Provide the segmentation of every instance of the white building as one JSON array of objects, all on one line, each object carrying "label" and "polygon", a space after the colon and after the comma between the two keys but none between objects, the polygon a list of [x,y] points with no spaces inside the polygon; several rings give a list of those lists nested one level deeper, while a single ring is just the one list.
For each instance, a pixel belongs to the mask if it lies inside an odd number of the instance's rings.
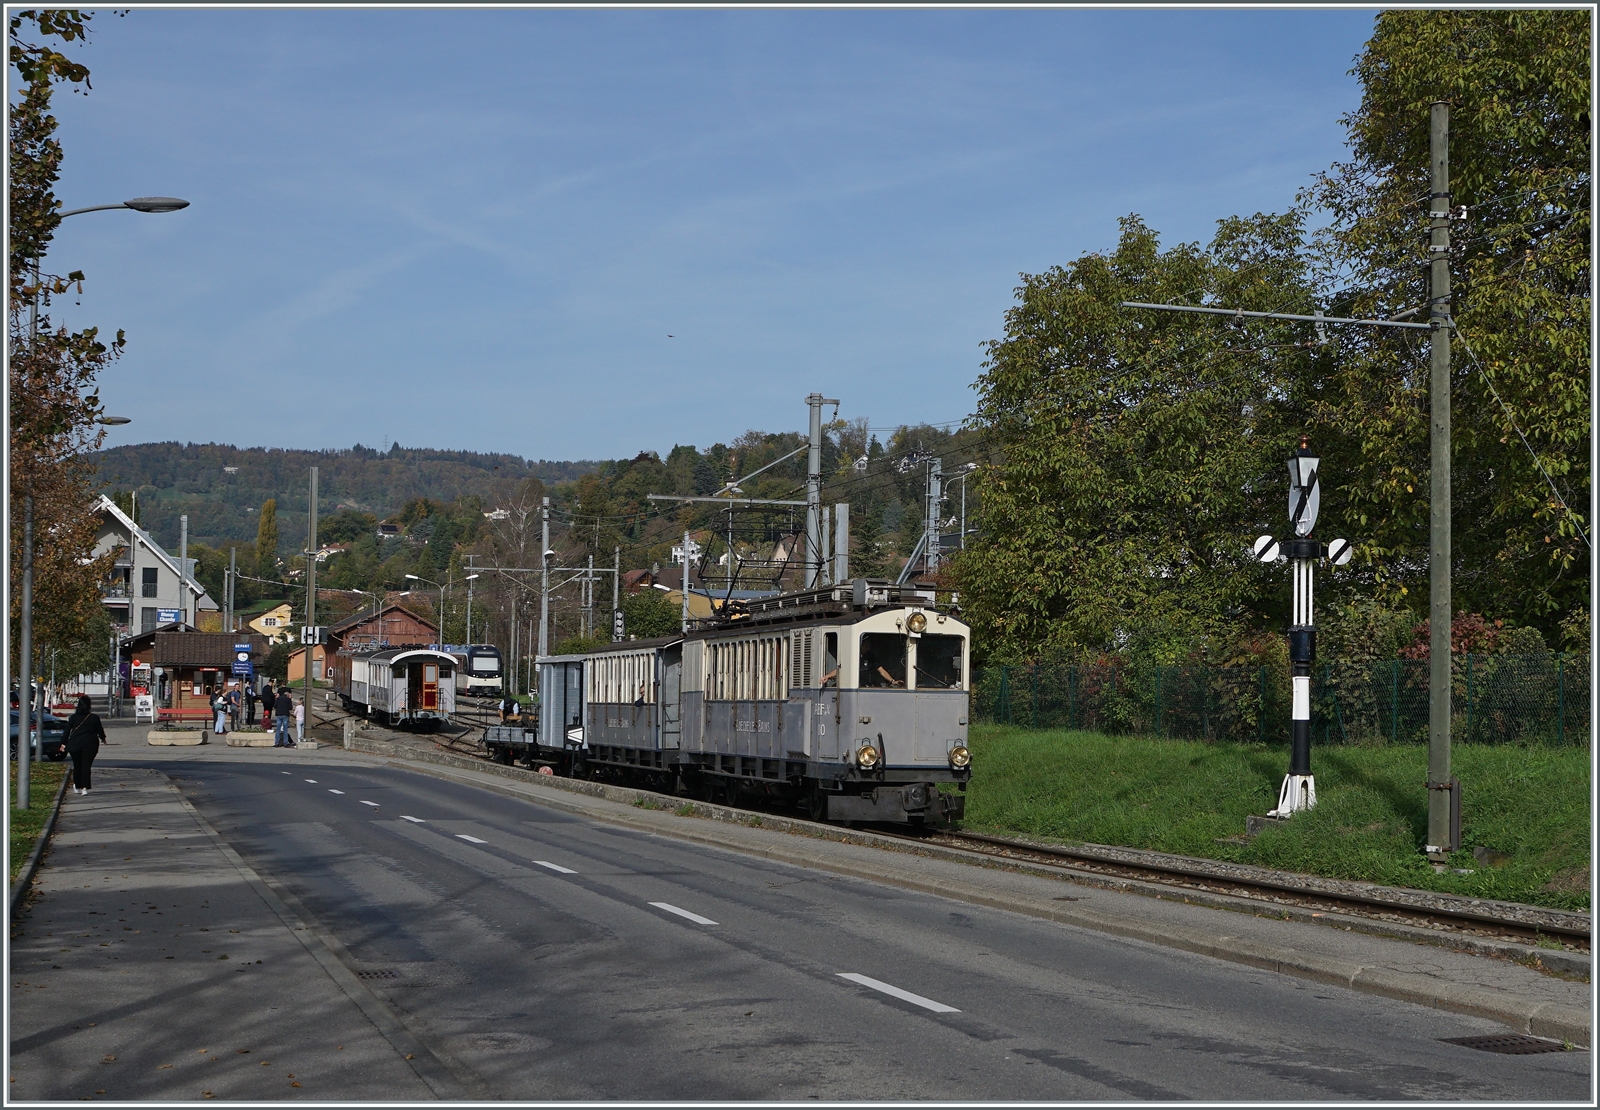
[{"label": "white building", "polygon": [[[690,537],[687,541],[688,547],[688,557],[691,563],[696,562],[700,559],[702,552],[702,546]],[[681,564],[685,559],[684,546],[681,542],[671,548],[671,559],[674,564]]]},{"label": "white building", "polygon": [[165,622],[164,615],[199,628],[201,612],[220,613],[220,607],[206,592],[204,587],[194,579],[195,563],[191,558],[181,574],[177,558],[169,554],[107,497],[100,496],[94,509],[101,519],[92,556],[96,559],[113,552],[117,553],[111,574],[101,593],[113,626],[123,635],[147,633]]}]

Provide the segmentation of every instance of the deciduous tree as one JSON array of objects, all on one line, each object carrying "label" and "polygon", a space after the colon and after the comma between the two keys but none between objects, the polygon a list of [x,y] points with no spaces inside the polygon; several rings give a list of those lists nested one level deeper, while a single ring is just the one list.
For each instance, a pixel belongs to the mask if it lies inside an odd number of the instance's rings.
[{"label": "deciduous tree", "polygon": [[[998,460],[969,479],[980,493],[979,536],[957,559],[954,575],[987,654],[1004,659],[1094,655],[1143,639],[1155,654],[1186,653],[1196,641],[1231,638],[1282,610],[1282,586],[1250,561],[1247,544],[1256,531],[1284,531],[1284,462],[1301,426],[1282,404],[1293,380],[1320,359],[1301,326],[1272,322],[1235,327],[1185,315],[1124,310],[1121,301],[1250,304],[1290,311],[1309,311],[1312,301],[1296,216],[1224,220],[1208,249],[1187,243],[1162,251],[1154,232],[1134,216],[1124,220],[1117,249],[1023,278],[1002,339],[990,344],[975,420]],[[1322,512],[1337,517],[1329,498]]]},{"label": "deciduous tree", "polygon": [[[125,342],[121,331],[108,345],[94,327],[74,333],[52,325],[48,312],[52,297],[85,280],[81,271],[61,276],[44,271],[41,264],[60,219],[54,190],[63,156],[50,106],[56,84],[88,87],[88,69],[41,41],[55,37],[63,42],[85,39],[90,14],[68,11],[14,11],[9,20],[9,62],[20,80],[19,96],[9,103],[9,282],[8,347],[10,408],[11,528],[10,568],[14,584],[21,573],[24,500],[31,498],[35,537],[33,614],[35,643],[67,645],[86,641],[102,612],[98,588],[110,561],[89,561],[98,524],[92,511],[93,467],[87,453],[102,443],[103,431],[95,424],[102,412],[96,384],[99,375],[120,353]],[[13,588],[11,620],[20,619],[19,592]]]},{"label": "deciduous tree", "polygon": [[[1382,12],[1354,70],[1364,88],[1360,107],[1345,118],[1352,158],[1320,175],[1301,200],[1333,216],[1319,243],[1324,282],[1336,289],[1341,310],[1367,316],[1426,310],[1430,103],[1449,103],[1451,204],[1465,207],[1464,218],[1452,221],[1451,263],[1457,335],[1452,391],[1453,578],[1456,607],[1542,628],[1554,641],[1560,619],[1586,603],[1590,485],[1591,218],[1590,15],[1589,11],[1410,10]],[[1358,535],[1385,602],[1417,608],[1426,595],[1429,453],[1427,340],[1405,335],[1342,333],[1331,372],[1300,397],[1338,440],[1343,486],[1358,505]]]}]

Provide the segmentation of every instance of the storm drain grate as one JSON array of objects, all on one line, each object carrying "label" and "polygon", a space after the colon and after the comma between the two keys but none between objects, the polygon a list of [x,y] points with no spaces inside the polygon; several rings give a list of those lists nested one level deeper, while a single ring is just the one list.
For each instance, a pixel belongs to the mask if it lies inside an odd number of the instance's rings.
[{"label": "storm drain grate", "polygon": [[356,972],[358,978],[366,980],[393,980],[402,978],[400,973],[393,969],[363,969]]},{"label": "storm drain grate", "polygon": [[1482,1051],[1502,1054],[1523,1055],[1566,1051],[1566,1045],[1560,1041],[1524,1035],[1509,1035],[1490,1035],[1443,1039],[1444,1043],[1454,1044]]}]

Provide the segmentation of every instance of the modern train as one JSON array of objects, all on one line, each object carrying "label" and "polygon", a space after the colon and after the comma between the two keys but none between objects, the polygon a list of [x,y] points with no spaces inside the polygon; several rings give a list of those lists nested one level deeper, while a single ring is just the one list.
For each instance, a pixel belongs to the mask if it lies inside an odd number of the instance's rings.
[{"label": "modern train", "polygon": [[539,657],[540,717],[537,731],[491,727],[484,737],[492,755],[505,762],[518,758],[560,774],[617,779],[728,803],[757,796],[800,803],[814,820],[950,823],[960,819],[972,770],[968,746],[970,630],[953,611],[937,608],[933,589],[859,579],[845,584],[745,601],[714,621],[701,622],[684,635],[612,644],[583,655]]},{"label": "modern train", "polygon": [[462,657],[461,663],[455,672],[455,689],[458,695],[499,698],[503,690],[502,657],[499,649],[491,645],[468,645]]},{"label": "modern train", "polygon": [[455,673],[460,663],[455,655],[424,647],[412,646],[376,651],[352,649],[338,651],[334,659],[334,686],[346,712],[357,713],[386,725],[432,731],[447,723],[455,709]]}]

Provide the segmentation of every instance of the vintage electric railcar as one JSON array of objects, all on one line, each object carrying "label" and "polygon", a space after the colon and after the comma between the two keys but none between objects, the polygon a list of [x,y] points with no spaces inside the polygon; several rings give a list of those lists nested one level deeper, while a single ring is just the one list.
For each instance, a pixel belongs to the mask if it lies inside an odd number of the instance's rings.
[{"label": "vintage electric railcar", "polygon": [[500,697],[503,688],[502,667],[502,657],[498,648],[492,645],[468,645],[455,672],[455,688],[458,694],[479,697]]},{"label": "vintage electric railcar", "polygon": [[528,760],[558,772],[632,780],[728,802],[747,796],[777,797],[803,804],[814,820],[948,822],[961,818],[971,768],[968,747],[970,632],[954,613],[936,608],[932,590],[858,579],[850,583],[745,602],[730,618],[699,626],[683,636],[613,644],[582,656],[540,657],[541,717],[536,741],[524,748]]},{"label": "vintage electric railcar", "polygon": [[334,686],[345,709],[391,726],[434,730],[446,723],[455,709],[455,672],[459,664],[455,655],[423,647],[410,646],[379,651],[339,651],[334,660]]}]

